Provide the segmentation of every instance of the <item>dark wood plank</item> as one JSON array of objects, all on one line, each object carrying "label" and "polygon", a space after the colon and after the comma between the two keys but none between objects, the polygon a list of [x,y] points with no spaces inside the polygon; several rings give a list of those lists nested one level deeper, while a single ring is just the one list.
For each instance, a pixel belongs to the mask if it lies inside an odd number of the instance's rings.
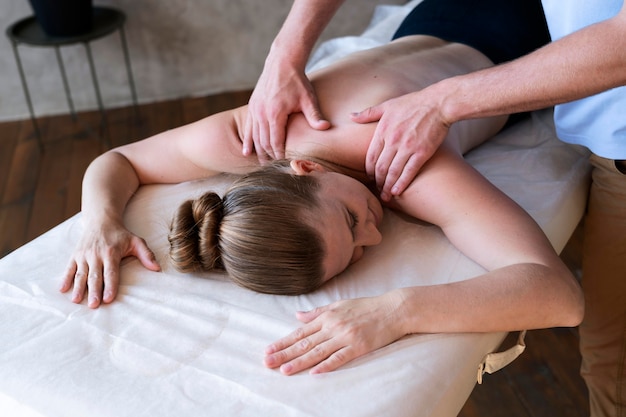
[{"label": "dark wood plank", "polygon": [[67,199],[64,212],[64,218],[68,218],[80,211],[82,191],[82,179],[86,170],[89,165],[97,156],[101,154],[103,146],[100,138],[94,137],[79,141],[74,141],[72,145],[69,173],[67,180]]},{"label": "dark wood plank", "polygon": [[7,185],[11,170],[11,164],[15,150],[17,146],[20,131],[24,122],[25,121],[19,121],[15,122],[6,122],[0,131],[0,196],[2,196]]},{"label": "dark wood plank", "polygon": [[182,112],[182,120],[183,124],[191,123],[206,117],[210,115],[210,99],[206,97],[199,97],[195,98],[189,98],[182,100],[181,104]]},{"label": "dark wood plank", "polygon": [[[17,130],[13,124],[2,124],[1,135],[2,141],[11,141],[15,145],[4,148],[8,152],[12,151],[2,191],[0,203],[0,256],[4,256],[27,242],[27,227],[32,207],[32,202],[37,182],[41,153],[40,147],[34,137],[31,121],[24,121]],[[17,135],[12,139],[8,139],[5,135]]]},{"label": "dark wood plank", "polygon": [[47,148],[42,159],[40,175],[38,180],[27,231],[27,238],[31,240],[65,220],[65,209],[67,198],[67,182],[69,173],[72,144],[71,139],[57,140],[56,144]]},{"label": "dark wood plank", "polygon": [[111,147],[115,147],[134,142],[143,138],[142,127],[150,122],[142,119],[143,107],[136,107],[131,106],[109,110],[107,113],[108,127],[108,131]]},{"label": "dark wood plank", "polygon": [[28,222],[30,215],[31,204],[28,200],[0,206],[0,258],[5,256],[16,249],[28,242],[26,233]]},{"label": "dark wood plank", "polygon": [[[483,383],[475,386],[470,397],[457,417],[482,417],[486,416],[529,417],[533,416],[528,411],[524,403],[517,392],[515,383],[511,381],[508,372],[508,367],[497,372],[483,375]],[[515,332],[509,334],[503,342],[501,349],[506,349],[516,343],[518,334]],[[524,355],[523,354],[515,361],[524,361]]]},{"label": "dark wood plank", "polygon": [[147,104],[142,106],[140,112],[140,131],[141,139],[149,137],[161,132],[183,125],[182,106],[180,100],[172,100],[172,101]]},{"label": "dark wood plank", "polygon": [[211,114],[238,107],[247,104],[251,93],[248,89],[243,91],[233,92],[229,93],[217,94],[210,97],[209,104],[209,110]]}]

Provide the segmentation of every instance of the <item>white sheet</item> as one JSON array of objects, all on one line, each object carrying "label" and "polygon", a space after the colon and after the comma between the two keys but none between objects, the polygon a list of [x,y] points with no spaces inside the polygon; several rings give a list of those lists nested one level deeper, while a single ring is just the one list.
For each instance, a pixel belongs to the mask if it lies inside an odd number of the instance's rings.
[{"label": "white sheet", "polygon": [[[131,229],[145,238],[165,269],[160,273],[147,271],[135,260],[124,261],[119,298],[115,303],[95,310],[69,302],[69,296],[57,292],[60,275],[80,233],[80,214],[0,260],[0,415],[48,417],[233,416],[377,416],[456,416],[476,383],[476,371],[485,354],[497,348],[505,334],[439,334],[410,336],[354,361],[332,373],[312,377],[305,372],[288,378],[262,366],[263,348],[299,326],[293,313],[344,298],[375,295],[400,286],[431,284],[466,279],[481,273],[482,269],[459,253],[434,226],[412,221],[387,211],[382,226],[383,244],[368,250],[364,259],[314,294],[296,297],[261,295],[239,288],[222,275],[185,276],[174,271],[166,262],[167,246],[166,232],[172,211],[184,199],[210,188],[222,190],[232,178],[225,177],[171,186],[143,186],[130,203],[125,219]],[[467,156],[469,161],[532,214],[560,251],[576,226],[584,210],[588,175],[586,151],[559,142],[554,136],[550,111],[534,112],[532,119],[504,132]]]}]

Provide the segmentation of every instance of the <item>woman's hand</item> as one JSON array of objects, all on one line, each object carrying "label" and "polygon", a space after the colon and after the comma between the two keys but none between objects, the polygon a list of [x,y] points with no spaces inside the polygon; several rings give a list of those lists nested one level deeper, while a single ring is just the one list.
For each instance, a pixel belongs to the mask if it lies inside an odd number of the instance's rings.
[{"label": "woman's hand", "polygon": [[88,306],[95,309],[102,303],[110,303],[115,299],[119,285],[119,272],[121,260],[128,256],[135,256],[148,270],[159,271],[160,267],[155,258],[153,252],[149,249],[144,240],[131,233],[122,226],[114,224],[95,229],[87,227],[69,262],[64,275],[60,291],[66,293],[73,287],[72,300],[75,304],[81,302],[88,293]]},{"label": "woman's hand", "polygon": [[284,338],[270,345],[266,350],[265,365],[270,368],[280,367],[280,371],[287,376],[309,368],[311,374],[321,373],[334,370],[353,359],[387,345],[405,335],[400,326],[401,321],[397,315],[398,301],[394,293],[388,293],[377,297],[344,300],[306,312],[297,312],[297,318],[306,324]]}]

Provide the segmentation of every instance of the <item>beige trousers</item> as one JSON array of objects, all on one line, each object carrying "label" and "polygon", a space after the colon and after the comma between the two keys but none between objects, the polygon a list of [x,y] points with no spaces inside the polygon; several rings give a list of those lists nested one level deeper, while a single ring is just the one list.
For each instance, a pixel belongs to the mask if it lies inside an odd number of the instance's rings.
[{"label": "beige trousers", "polygon": [[584,320],[580,327],[580,346],[583,359],[581,373],[589,389],[591,417],[626,417],[626,164],[622,161],[614,161],[591,155],[592,181],[584,227],[583,271],[582,284],[585,296],[586,308]]}]

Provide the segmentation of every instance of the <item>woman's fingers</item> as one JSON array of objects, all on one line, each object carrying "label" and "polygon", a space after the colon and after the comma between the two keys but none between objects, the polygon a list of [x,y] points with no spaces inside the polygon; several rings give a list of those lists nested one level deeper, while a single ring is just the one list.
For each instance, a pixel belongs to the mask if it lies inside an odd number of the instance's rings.
[{"label": "woman's fingers", "polygon": [[350,346],[339,349],[335,352],[326,359],[322,361],[312,368],[309,373],[312,374],[316,374],[334,371],[340,367],[353,359],[355,359],[358,355],[351,346]]},{"label": "woman's fingers", "polygon": [[350,361],[354,357],[350,353],[351,347],[345,347],[334,340],[336,339],[330,339],[326,341],[315,345],[302,355],[280,366],[280,372],[286,375],[291,375],[307,369],[311,368],[310,373],[314,374],[333,371],[342,365]]},{"label": "woman's fingers", "polygon": [[273,368],[279,367],[281,373],[287,375],[291,375],[310,368],[310,373],[314,374],[333,371],[358,356],[356,351],[350,344],[346,345],[340,340],[325,332],[321,331],[304,338],[287,348],[270,355],[266,357],[265,362],[266,366]]},{"label": "woman's fingers", "polygon": [[312,367],[325,360],[338,349],[334,342],[323,332],[318,330],[310,335],[305,326],[275,344],[274,349],[285,344],[288,345],[275,351],[270,350],[268,353],[273,352],[265,357],[265,365],[271,368],[275,368],[280,367],[281,374],[290,375]]},{"label": "woman's fingers", "polygon": [[76,270],[74,276],[73,281],[72,302],[79,303],[83,300],[87,286],[88,272],[88,267],[86,263],[82,262],[77,262]]},{"label": "woman's fingers", "polygon": [[[153,271],[157,272],[161,270],[159,263],[157,262],[156,257],[145,241],[145,240],[134,235],[131,241],[131,248],[129,252],[124,256],[135,256],[142,264],[145,268]],[[113,262],[117,261],[118,266],[119,264],[119,260],[109,259],[109,262]],[[119,272],[119,268],[115,268],[115,271]],[[112,266],[116,265],[115,263],[111,263]]]},{"label": "woman's fingers", "polygon": [[297,312],[297,319],[306,324],[268,347],[266,351],[265,365],[271,368],[280,367],[281,374],[290,375],[311,368],[312,373],[328,372],[337,368],[355,357],[349,345],[331,328],[324,328],[324,320],[315,320],[333,307],[329,305],[316,308],[310,311],[302,312]]},{"label": "woman's fingers", "polygon": [[88,298],[87,303],[90,308],[97,308],[100,304],[102,300],[103,286],[104,286],[103,279],[103,266],[99,259],[94,261],[89,265],[89,269],[87,282]]},{"label": "woman's fingers", "polygon": [[60,292],[64,293],[68,291],[72,288],[77,269],[76,262],[72,258],[66,268],[62,281],[60,288],[59,287]]},{"label": "woman's fingers", "polygon": [[115,299],[117,295],[120,282],[119,271],[119,262],[109,259],[110,260],[105,260],[104,265],[103,278],[104,276],[104,286],[102,296],[102,302],[106,304],[111,303]]}]

